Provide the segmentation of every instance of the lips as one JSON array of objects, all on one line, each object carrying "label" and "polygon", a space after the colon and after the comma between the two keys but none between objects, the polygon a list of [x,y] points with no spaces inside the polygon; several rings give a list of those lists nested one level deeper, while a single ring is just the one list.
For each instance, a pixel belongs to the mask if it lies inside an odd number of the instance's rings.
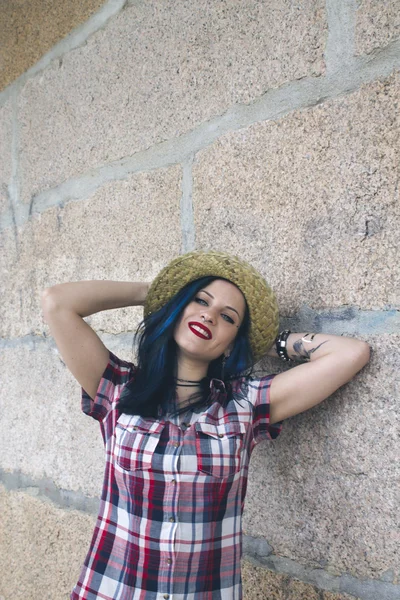
[{"label": "lips", "polygon": [[190,329],[194,334],[203,339],[209,340],[212,339],[212,334],[211,332],[205,325],[198,322],[189,322],[188,325]]}]

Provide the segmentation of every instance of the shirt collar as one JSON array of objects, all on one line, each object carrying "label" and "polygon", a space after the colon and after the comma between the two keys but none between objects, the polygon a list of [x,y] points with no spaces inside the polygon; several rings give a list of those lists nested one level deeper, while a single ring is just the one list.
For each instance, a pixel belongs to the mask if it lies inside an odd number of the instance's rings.
[{"label": "shirt collar", "polygon": [[[216,378],[212,378],[209,385],[210,387],[210,398],[212,402],[217,401],[221,402],[227,394],[226,388],[224,382],[221,380]],[[158,415],[161,416],[162,412],[161,405],[158,410]]]},{"label": "shirt collar", "polygon": [[211,399],[221,401],[223,398],[227,393],[225,385],[223,381],[219,379],[213,377],[210,381],[210,391]]}]

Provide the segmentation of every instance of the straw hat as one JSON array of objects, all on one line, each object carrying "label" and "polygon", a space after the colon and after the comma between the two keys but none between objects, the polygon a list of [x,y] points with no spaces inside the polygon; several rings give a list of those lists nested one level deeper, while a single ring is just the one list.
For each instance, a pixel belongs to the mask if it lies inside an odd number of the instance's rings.
[{"label": "straw hat", "polygon": [[272,345],[279,331],[279,314],[277,301],[274,293],[268,284],[253,266],[238,257],[220,251],[193,251],[180,256],[172,260],[155,278],[150,287],[145,301],[144,312],[145,317],[158,310],[164,305],[185,285],[204,276],[216,276],[224,278],[235,284],[242,292],[246,299],[249,309],[251,323],[249,339],[256,363],[267,352]]}]

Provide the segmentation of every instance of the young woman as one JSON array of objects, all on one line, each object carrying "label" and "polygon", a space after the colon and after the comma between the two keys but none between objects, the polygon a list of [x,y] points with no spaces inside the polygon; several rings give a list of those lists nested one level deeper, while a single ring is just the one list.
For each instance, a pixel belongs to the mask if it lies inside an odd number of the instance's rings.
[{"label": "young woman", "polygon": [[[56,285],[43,291],[43,313],[65,363],[82,387],[82,411],[99,421],[105,447],[106,465],[98,519],[80,577],[70,596],[71,600],[240,600],[242,596],[241,564],[242,540],[241,522],[246,492],[249,460],[256,443],[278,437],[284,420],[319,403],[348,381],[369,361],[370,345],[356,339],[319,333],[279,332],[278,306],[273,291],[253,267],[236,257],[214,251],[188,253],[173,260],[150,284],[107,281],[88,281]],[[137,331],[138,357],[136,364],[122,360],[106,348],[83,318],[98,311],[143,304],[145,317]],[[252,377],[252,366],[265,354],[286,360],[299,360],[304,363],[282,373]]]}]

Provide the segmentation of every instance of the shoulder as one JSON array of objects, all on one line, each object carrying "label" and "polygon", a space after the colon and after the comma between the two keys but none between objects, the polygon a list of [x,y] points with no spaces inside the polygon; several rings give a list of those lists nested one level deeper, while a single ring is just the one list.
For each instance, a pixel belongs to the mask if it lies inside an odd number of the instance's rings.
[{"label": "shoulder", "polygon": [[120,389],[129,382],[134,379],[138,369],[132,361],[122,359],[109,350],[109,360],[106,368],[103,374],[103,379],[110,387]]},{"label": "shoulder", "polygon": [[262,397],[266,397],[267,401],[269,401],[271,384],[277,374],[268,374],[262,376],[252,375],[240,377],[231,382],[232,388],[232,392],[235,398],[239,397],[244,398],[251,402],[253,404]]}]

